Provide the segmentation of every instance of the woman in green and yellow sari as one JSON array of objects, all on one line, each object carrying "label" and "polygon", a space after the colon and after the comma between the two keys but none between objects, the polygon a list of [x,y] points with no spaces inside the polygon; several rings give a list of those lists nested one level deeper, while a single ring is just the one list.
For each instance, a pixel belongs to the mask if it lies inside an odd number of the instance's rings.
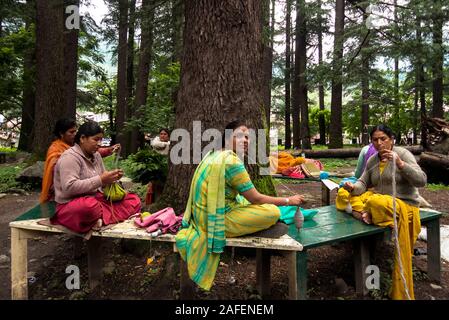
[{"label": "woman in green and yellow sari", "polygon": [[232,135],[223,138],[221,150],[209,152],[197,167],[192,180],[189,197],[182,223],[183,227],[176,236],[176,244],[182,258],[187,263],[187,267],[190,278],[202,288],[206,290],[210,289],[214,280],[220,257],[226,243],[226,237],[235,237],[253,233],[269,228],[279,220],[280,212],[277,206],[302,204],[304,198],[300,195],[295,195],[287,198],[267,196],[258,192],[254,186],[244,165],[235,152],[242,149],[247,155],[249,140],[249,130],[242,121],[234,121],[226,126],[226,130],[232,130]]}]

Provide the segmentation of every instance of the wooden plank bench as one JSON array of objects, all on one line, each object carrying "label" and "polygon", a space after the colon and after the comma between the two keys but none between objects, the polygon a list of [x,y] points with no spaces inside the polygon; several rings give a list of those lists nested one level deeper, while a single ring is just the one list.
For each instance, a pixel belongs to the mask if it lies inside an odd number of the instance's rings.
[{"label": "wooden plank bench", "polygon": [[[368,293],[365,283],[368,274],[365,273],[366,268],[370,263],[370,256],[369,246],[376,236],[382,235],[390,232],[390,228],[369,225],[357,220],[348,214],[337,210],[335,206],[326,206],[318,208],[320,212],[311,220],[305,221],[302,229],[298,232],[294,225],[290,225],[288,235],[295,239],[303,245],[303,250],[296,252],[297,284],[298,299],[307,299],[307,266],[308,250],[326,245],[329,245],[344,241],[352,241],[355,253],[354,255],[355,273],[356,292],[362,296]],[[435,281],[440,282],[441,267],[440,260],[440,237],[439,220],[442,214],[433,210],[428,210],[420,209],[421,223],[427,227],[427,237],[428,275],[430,279]],[[264,257],[264,261],[269,261],[269,257]]]},{"label": "wooden plank bench", "polygon": [[[9,224],[11,231],[11,291],[12,299],[28,299],[27,266],[28,262],[27,251],[27,240],[37,236],[64,233],[60,229],[40,224],[37,222],[52,216],[55,210],[54,202],[46,205],[38,205],[25,213]],[[256,237],[227,238],[226,246],[254,248],[257,252],[256,269],[257,286],[261,292],[268,292],[270,276],[266,273],[268,269],[264,264],[262,251],[269,250],[280,250],[284,252],[290,262],[289,287],[290,298],[297,298],[296,279],[296,252],[303,249],[302,245],[287,235],[276,239]],[[100,243],[102,238],[130,239],[160,241],[172,243],[176,249],[174,235],[169,234],[152,237],[143,229],[136,227],[132,220],[128,220],[102,231],[93,233],[91,239],[87,241],[88,251],[88,270],[90,286],[92,289],[99,284],[101,280],[102,256],[101,258]],[[185,275],[181,280],[181,290],[185,281]]]}]

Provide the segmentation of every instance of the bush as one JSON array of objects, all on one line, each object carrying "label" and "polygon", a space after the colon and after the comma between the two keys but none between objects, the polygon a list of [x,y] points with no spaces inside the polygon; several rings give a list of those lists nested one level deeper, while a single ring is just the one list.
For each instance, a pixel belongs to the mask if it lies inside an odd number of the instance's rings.
[{"label": "bush", "polygon": [[122,161],[122,163],[126,169],[131,179],[135,182],[139,182],[143,184],[147,184],[153,180],[157,180],[165,182],[167,177],[168,171],[168,158],[166,155],[162,155],[158,153],[153,150],[147,149],[140,149],[137,153],[130,155],[127,159]]},{"label": "bush", "polygon": [[21,165],[11,166],[3,166],[0,170],[0,193],[7,191],[12,188],[16,188],[23,187],[23,185],[19,182],[15,180],[17,174],[21,172],[24,168],[26,164],[19,164]]}]

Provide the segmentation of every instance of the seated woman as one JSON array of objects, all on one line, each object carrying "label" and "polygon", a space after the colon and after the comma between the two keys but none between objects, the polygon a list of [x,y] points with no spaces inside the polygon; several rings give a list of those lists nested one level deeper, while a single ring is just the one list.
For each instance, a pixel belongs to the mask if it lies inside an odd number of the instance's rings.
[{"label": "seated woman", "polygon": [[[62,118],[57,121],[53,132],[56,138],[52,143],[47,151],[46,160],[45,160],[41,194],[39,200],[41,204],[54,199],[53,177],[54,171],[54,167],[57,161],[64,151],[65,151],[74,145],[74,141],[77,129],[75,120],[68,118]],[[100,148],[99,151],[102,157],[110,156],[115,151],[120,149],[120,145],[117,144],[113,146],[105,148]]]},{"label": "seated woman", "polygon": [[157,136],[152,140],[151,141],[151,145],[154,150],[159,153],[164,155],[168,155],[169,151],[170,142],[169,137],[170,134],[168,129],[164,128],[159,131],[159,136]]},{"label": "seated woman", "polygon": [[287,198],[267,196],[258,192],[254,186],[244,165],[235,152],[242,149],[247,154],[249,141],[249,131],[245,124],[239,121],[234,121],[227,125],[226,129],[232,130],[233,134],[227,138],[223,136],[222,146],[220,150],[209,152],[197,167],[190,186],[190,195],[182,221],[183,227],[176,236],[176,244],[181,256],[187,263],[188,272],[191,279],[204,289],[209,290],[212,285],[218,265],[221,253],[223,252],[227,237],[236,237],[252,233],[269,228],[277,222],[280,216],[280,209],[276,206],[289,205],[299,205],[303,200],[303,196],[295,195]]},{"label": "seated woman", "polygon": [[[394,146],[393,133],[391,129],[384,125],[378,125],[372,129],[370,134],[373,145],[378,152],[377,156],[372,156],[367,162],[366,168],[359,180],[354,184],[348,181],[338,191],[336,202],[337,209],[344,210],[349,203],[352,207],[352,214],[357,218],[368,224],[374,224],[380,226],[394,226],[393,216],[394,212],[393,195],[393,176],[396,183],[395,187],[396,191],[395,205],[397,218],[399,251],[401,256],[401,262],[406,284],[404,286],[401,276],[399,262],[395,253],[395,264],[393,272],[393,283],[390,295],[393,299],[405,299],[409,297],[414,300],[412,264],[411,257],[413,246],[421,229],[419,211],[420,196],[417,188],[425,186],[427,179],[426,174],[421,170],[414,157],[408,150]],[[373,187],[371,191],[366,190]]]},{"label": "seated woman", "polygon": [[128,193],[121,201],[113,202],[107,201],[102,192],[102,188],[119,180],[123,175],[123,171],[119,169],[106,171],[101,157],[98,152],[103,135],[103,129],[95,122],[88,122],[81,125],[75,137],[75,145],[64,152],[59,159],[55,168],[54,181],[56,208],[56,215],[50,220],[55,224],[60,224],[77,233],[85,233],[92,229],[97,230],[103,225],[124,221],[132,215],[140,211],[141,205],[138,195]]}]

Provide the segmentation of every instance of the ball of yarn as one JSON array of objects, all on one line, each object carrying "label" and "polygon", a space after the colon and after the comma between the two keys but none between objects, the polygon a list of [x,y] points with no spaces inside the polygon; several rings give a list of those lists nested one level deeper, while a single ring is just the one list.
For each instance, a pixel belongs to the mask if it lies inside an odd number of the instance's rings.
[{"label": "ball of yarn", "polygon": [[319,177],[321,179],[328,179],[329,177],[329,173],[325,171],[321,171]]}]

